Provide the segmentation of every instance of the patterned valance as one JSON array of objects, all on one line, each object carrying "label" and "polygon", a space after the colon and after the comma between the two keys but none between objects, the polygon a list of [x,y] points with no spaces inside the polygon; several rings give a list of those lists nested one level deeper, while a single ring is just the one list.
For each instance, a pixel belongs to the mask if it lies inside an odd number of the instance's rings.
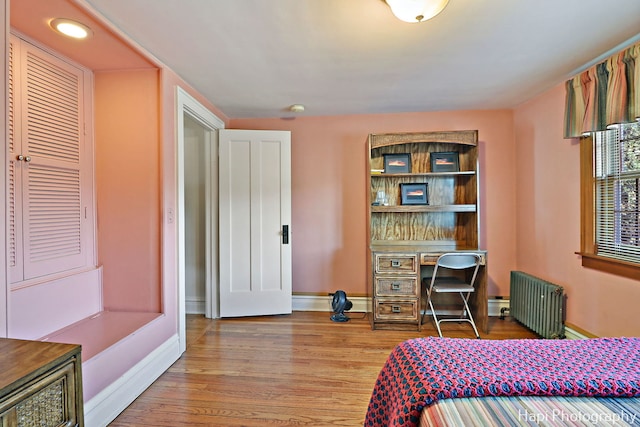
[{"label": "patterned valance", "polygon": [[640,43],[637,43],[585,71],[566,82],[565,133],[565,138],[578,137],[588,132],[605,130],[609,124],[631,122],[640,117]]}]

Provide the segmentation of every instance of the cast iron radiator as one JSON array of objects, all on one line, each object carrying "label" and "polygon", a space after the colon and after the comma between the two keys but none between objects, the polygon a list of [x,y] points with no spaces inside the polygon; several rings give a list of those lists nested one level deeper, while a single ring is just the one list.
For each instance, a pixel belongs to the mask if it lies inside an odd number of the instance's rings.
[{"label": "cast iron radiator", "polygon": [[515,319],[544,338],[564,338],[564,320],[563,315],[564,293],[563,287],[557,285],[520,271],[511,271],[510,282],[510,315]]}]

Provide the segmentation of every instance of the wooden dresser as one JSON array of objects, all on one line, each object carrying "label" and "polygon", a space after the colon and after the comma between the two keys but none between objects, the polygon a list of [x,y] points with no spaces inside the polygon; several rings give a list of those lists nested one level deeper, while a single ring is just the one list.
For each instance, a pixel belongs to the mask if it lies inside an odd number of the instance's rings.
[{"label": "wooden dresser", "polygon": [[81,347],[77,345],[9,339],[0,339],[0,427],[68,427],[84,425],[81,368]]}]

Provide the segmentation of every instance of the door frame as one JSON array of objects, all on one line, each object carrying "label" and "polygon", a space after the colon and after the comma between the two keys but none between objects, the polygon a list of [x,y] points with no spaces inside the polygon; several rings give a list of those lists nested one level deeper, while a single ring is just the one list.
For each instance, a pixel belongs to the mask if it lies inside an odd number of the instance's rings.
[{"label": "door frame", "polygon": [[[178,85],[176,89],[177,111],[177,168],[177,207],[176,211],[177,231],[177,243],[178,327],[180,354],[186,350],[186,250],[185,232],[184,149],[184,114],[188,115],[204,127],[206,131],[206,144],[209,157],[209,165],[217,167],[218,149],[217,151],[218,138],[217,131],[225,127],[224,122]],[[205,293],[205,316],[211,318],[219,317],[217,290],[218,284],[217,246],[213,242],[213,234],[218,230],[217,173],[207,172],[207,219],[206,253],[207,265]]]}]

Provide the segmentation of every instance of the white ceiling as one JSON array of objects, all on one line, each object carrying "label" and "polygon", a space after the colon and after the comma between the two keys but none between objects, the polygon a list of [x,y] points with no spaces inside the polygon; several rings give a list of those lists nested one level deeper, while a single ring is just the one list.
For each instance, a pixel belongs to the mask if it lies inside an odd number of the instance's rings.
[{"label": "white ceiling", "polygon": [[404,23],[396,19],[382,0],[85,0],[93,7],[178,74],[230,118],[291,116],[287,109],[293,103],[306,105],[305,116],[326,115],[510,108],[563,81],[585,66],[633,42],[640,41],[640,0],[452,0],[443,12],[431,20],[415,24]]}]

